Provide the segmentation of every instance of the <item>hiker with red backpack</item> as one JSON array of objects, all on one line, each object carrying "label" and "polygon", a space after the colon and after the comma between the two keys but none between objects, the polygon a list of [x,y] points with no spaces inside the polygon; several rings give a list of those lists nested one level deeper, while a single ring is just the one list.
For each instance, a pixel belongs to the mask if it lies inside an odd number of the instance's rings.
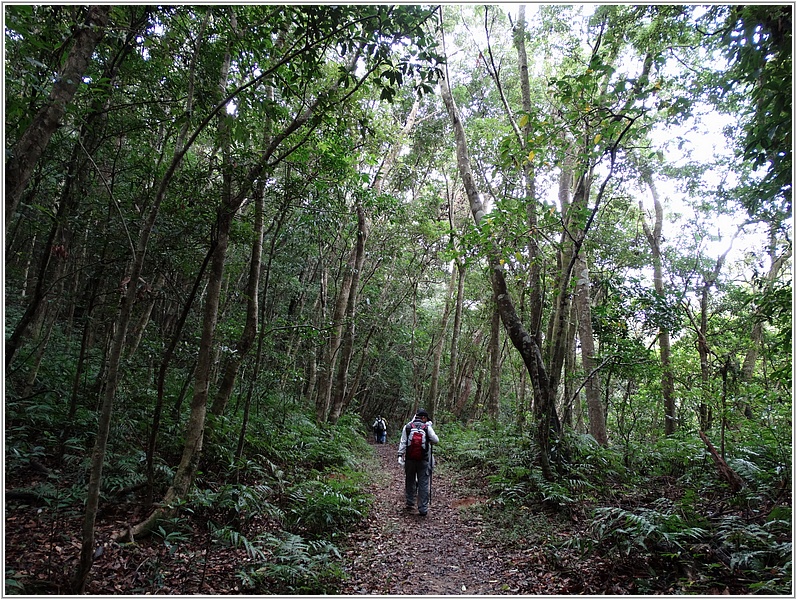
[{"label": "hiker with red backpack", "polygon": [[433,462],[431,446],[439,442],[439,438],[432,428],[432,423],[426,410],[421,408],[416,413],[414,418],[403,429],[398,451],[398,463],[405,468],[405,489],[406,511],[415,509],[416,494],[417,500],[418,515],[427,516],[430,491],[430,479]]}]

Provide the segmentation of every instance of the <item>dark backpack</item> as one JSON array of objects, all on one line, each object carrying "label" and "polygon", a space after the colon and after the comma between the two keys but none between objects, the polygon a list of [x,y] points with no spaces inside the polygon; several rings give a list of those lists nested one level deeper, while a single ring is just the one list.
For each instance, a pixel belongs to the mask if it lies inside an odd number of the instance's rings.
[{"label": "dark backpack", "polygon": [[419,461],[424,459],[427,454],[428,445],[427,438],[427,424],[420,421],[414,421],[406,426],[407,436],[406,459]]}]

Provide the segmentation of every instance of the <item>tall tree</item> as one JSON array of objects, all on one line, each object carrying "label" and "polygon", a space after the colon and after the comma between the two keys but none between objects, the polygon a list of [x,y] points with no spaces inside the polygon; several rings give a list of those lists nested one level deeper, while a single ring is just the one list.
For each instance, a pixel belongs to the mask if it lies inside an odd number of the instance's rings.
[{"label": "tall tree", "polygon": [[105,34],[111,8],[107,6],[89,5],[84,22],[76,25],[71,49],[63,66],[56,77],[47,102],[38,112],[28,127],[13,147],[10,158],[6,161],[5,176],[6,203],[5,212],[6,228],[11,224],[21,197],[37,163],[48,144],[52,135],[60,126],[68,105],[75,95],[91,60],[95,48]]},{"label": "tall tree", "polygon": [[575,264],[576,289],[575,294],[575,307],[577,315],[582,364],[586,380],[584,386],[589,418],[589,431],[599,444],[605,446],[609,442],[606,429],[605,414],[600,392],[600,381],[597,364],[592,323],[591,298],[589,273],[586,261],[583,257],[579,256]]},{"label": "tall tree", "polygon": [[[528,333],[520,320],[508,292],[501,261],[495,248],[491,247],[486,250],[491,272],[491,280],[502,321],[512,342],[520,353],[534,386],[536,404],[540,409],[545,425],[539,428],[544,433],[539,436],[543,474],[549,479],[553,476],[548,460],[548,421],[545,417],[549,417],[554,412],[554,402],[539,347]],[[451,93],[448,77],[443,77],[441,84],[441,93],[453,126],[456,145],[456,156],[460,174],[469,202],[472,215],[477,228],[481,225],[486,213],[470,164],[470,156],[466,134],[459,111]]]},{"label": "tall tree", "polygon": [[[653,275],[654,289],[659,298],[664,299],[667,293],[664,283],[664,270],[662,250],[662,235],[664,219],[664,209],[651,173],[649,169],[642,171],[642,176],[649,189],[653,203],[654,217],[652,228],[646,219],[642,223],[646,237],[651,249],[654,273]],[[658,336],[659,353],[661,365],[661,387],[663,402],[665,429],[666,436],[675,433],[676,423],[674,379],[672,368],[670,332],[666,325],[662,323],[659,327]],[[642,209],[642,201],[639,208]]]},{"label": "tall tree", "polygon": [[[352,277],[351,289],[347,301],[345,321],[340,360],[337,367],[337,374],[332,392],[332,400],[330,412],[330,420],[333,424],[339,419],[345,404],[347,388],[348,372],[354,349],[354,335],[359,283],[365,257],[365,248],[370,226],[363,206],[359,203],[356,208],[357,216],[357,234],[355,248],[354,270]],[[420,104],[418,99],[416,99],[399,134],[391,144],[389,151],[383,159],[370,186],[370,193],[378,197],[382,194],[385,181],[393,170],[405,140],[414,128]]]}]

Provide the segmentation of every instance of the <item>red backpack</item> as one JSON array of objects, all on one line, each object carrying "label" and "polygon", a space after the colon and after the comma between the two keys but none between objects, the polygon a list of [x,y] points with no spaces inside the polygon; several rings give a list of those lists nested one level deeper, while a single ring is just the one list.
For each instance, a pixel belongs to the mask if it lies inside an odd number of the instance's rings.
[{"label": "red backpack", "polygon": [[426,457],[428,444],[427,439],[427,424],[421,421],[414,421],[406,426],[407,436],[406,459],[420,461]]}]

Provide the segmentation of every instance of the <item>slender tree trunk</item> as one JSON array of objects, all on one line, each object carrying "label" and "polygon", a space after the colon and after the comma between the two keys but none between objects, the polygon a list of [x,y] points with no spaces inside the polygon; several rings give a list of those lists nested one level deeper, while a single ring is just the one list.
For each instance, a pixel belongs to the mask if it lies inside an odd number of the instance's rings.
[{"label": "slender tree trunk", "polygon": [[92,314],[98,294],[98,286],[90,286],[89,298],[83,319],[83,330],[79,355],[77,364],[75,377],[73,381],[70,397],[69,411],[66,420],[69,425],[77,412],[78,400],[78,395],[85,368],[86,357],[91,346],[91,341],[93,337],[92,330],[94,323],[92,318]]},{"label": "slender tree trunk", "polygon": [[12,221],[23,192],[38,161],[49,143],[50,138],[60,126],[67,107],[71,103],[91,59],[95,48],[105,34],[105,30],[109,20],[110,6],[89,5],[85,22],[78,27],[74,37],[74,42],[65,62],[54,83],[47,102],[34,117],[31,123],[14,146],[5,168],[5,222],[8,229]]},{"label": "slender tree trunk", "polygon": [[[517,407],[516,422],[519,427],[525,426],[526,422],[526,413],[530,411],[533,408],[527,405],[526,397],[527,393],[527,371],[524,365],[524,367],[520,373],[518,384],[517,401]],[[533,395],[529,398],[533,399]]]},{"label": "slender tree trunk", "polygon": [[710,375],[709,354],[710,350],[707,339],[709,287],[705,281],[701,292],[700,311],[700,323],[697,329],[697,345],[700,362],[701,374],[701,400],[698,409],[699,424],[701,431],[708,431],[712,425],[713,412],[710,400]]},{"label": "slender tree trunk", "polygon": [[[132,307],[136,297],[136,285],[128,285],[115,322],[115,330],[108,358],[106,382],[94,451],[92,457],[81,552],[81,559],[73,583],[73,592],[82,593],[93,559],[94,522],[98,505],[102,471],[116,391],[119,383],[121,358],[126,341],[126,331],[130,321]],[[129,282],[137,282],[142,272],[150,236],[154,228],[161,204],[165,198],[167,190],[185,154],[200,133],[224,106],[223,102],[216,105],[210,113],[197,128],[181,150],[175,153],[161,180],[153,201],[149,206],[146,216],[142,224],[130,271]]]},{"label": "slender tree trunk", "polygon": [[326,422],[328,418],[331,404],[333,379],[338,359],[343,333],[345,313],[351,291],[352,281],[357,258],[356,247],[350,253],[347,263],[344,269],[331,320],[332,324],[329,341],[325,347],[323,360],[324,370],[321,375],[316,408],[316,418],[318,422]]},{"label": "slender tree trunk", "polygon": [[[542,347],[542,324],[543,302],[541,279],[542,261],[541,254],[537,240],[537,205],[535,175],[533,162],[527,159],[523,166],[526,200],[527,218],[530,234],[528,238],[529,266],[528,286],[529,308],[529,315],[528,324],[529,330],[537,345]],[[526,34],[525,11],[525,5],[519,5],[518,10],[518,18],[513,37],[514,43],[517,50],[520,76],[521,96],[522,107],[525,114],[530,114],[532,109],[531,100],[528,61],[525,43]],[[524,134],[520,137],[522,150],[527,151],[527,141],[532,135],[532,122],[529,118],[522,130]]]},{"label": "slender tree trunk", "polygon": [[494,307],[492,311],[490,337],[488,351],[490,362],[490,376],[488,392],[488,398],[486,403],[488,416],[493,419],[497,419],[499,414],[501,363],[500,340],[500,314],[497,307],[497,302],[494,296]]},{"label": "slender tree trunk", "polygon": [[[78,141],[73,147],[58,204],[57,212],[40,259],[36,287],[25,312],[6,343],[6,367],[10,365],[28,329],[43,318],[42,305],[54,284],[62,275],[71,252],[73,233],[69,223],[87,193],[87,184],[92,156],[101,141],[111,99],[113,85],[122,64],[132,49],[132,42],[145,25],[148,19],[146,11],[143,17],[136,22],[102,75],[103,84],[102,93],[97,95],[80,129]],[[15,147],[14,152],[21,151],[17,158],[31,152],[38,157],[45,147],[37,147],[37,142],[25,136],[41,133],[34,121]],[[14,170],[12,177],[24,177],[23,169],[13,156],[6,165],[6,227],[10,226],[8,210],[15,211],[16,205],[9,209],[9,202],[16,203],[9,192],[9,169]],[[101,12],[107,22],[109,7],[92,6],[87,23],[93,22]],[[94,28],[99,41],[103,35],[96,24],[86,24],[76,37],[85,37],[87,30]],[[92,49],[82,48],[91,52],[94,46],[85,40],[74,45],[73,52],[89,43]],[[64,77],[75,75],[74,68],[66,66]],[[37,117],[47,114],[50,107],[45,106]],[[57,122],[47,124],[39,123],[42,127],[58,126]],[[43,141],[45,146],[54,128]],[[60,81],[55,84],[54,89],[65,82]],[[65,104],[61,109],[62,116]]]},{"label": "slender tree trunk", "polygon": [[[263,360],[263,355],[267,332],[266,327],[266,300],[269,294],[273,259],[280,231],[288,212],[288,196],[286,193],[285,203],[279,212],[277,220],[272,223],[273,227],[270,243],[269,252],[262,292],[255,291],[261,294],[259,324],[260,330],[257,336],[257,346],[253,372],[248,384],[242,420],[236,451],[236,461],[240,459],[243,453],[251,409],[252,400],[255,392],[255,387],[259,381]],[[264,192],[263,188],[259,193]],[[261,182],[262,187],[265,182]]]},{"label": "slender tree trunk", "polygon": [[26,257],[22,275],[22,287],[20,293],[20,297],[22,298],[26,297],[29,280],[29,274],[36,246],[37,237],[37,233],[34,232],[30,242],[29,249],[28,251],[24,253]]},{"label": "slender tree trunk", "polygon": [[591,302],[589,273],[586,261],[583,257],[579,256],[576,262],[575,270],[576,282],[576,304],[578,321],[579,337],[581,344],[581,351],[582,365],[587,379],[584,387],[586,396],[589,419],[589,432],[601,446],[606,446],[608,442],[604,412],[600,392],[600,380],[596,367],[594,341],[591,318]]},{"label": "slender tree trunk", "polygon": [[[189,416],[185,431],[182,457],[175,473],[174,479],[161,504],[166,507],[187,495],[191,487],[201,453],[214,354],[214,338],[217,324],[230,227],[234,216],[226,204],[220,208],[216,225],[217,229],[216,245],[212,260],[205,302],[201,337],[199,342],[198,361],[194,377],[194,387]],[[134,529],[136,535],[148,530],[154,521],[150,523],[148,518],[144,527],[138,526]]]},{"label": "slender tree trunk", "polygon": [[578,392],[574,393],[575,384],[573,374],[577,373],[577,357],[575,340],[577,331],[577,320],[575,303],[572,303],[567,336],[569,343],[566,350],[564,365],[565,376],[562,384],[563,391],[562,395],[563,399],[563,404],[561,410],[563,424],[574,427],[573,418],[574,413],[580,414],[581,408],[580,387]]},{"label": "slender tree trunk", "polygon": [[[312,347],[306,354],[308,356],[306,372],[306,381],[305,390],[303,395],[308,405],[313,404],[318,380],[319,350],[318,346],[314,343]],[[319,286],[319,292],[315,302],[313,311],[316,328],[320,330],[326,322],[326,300],[328,284],[328,271],[325,263],[320,269]],[[315,405],[318,407],[318,400]]]},{"label": "slender tree trunk", "polygon": [[[663,208],[659,198],[658,191],[649,170],[643,170],[642,174],[643,180],[648,186],[651,192],[653,200],[655,219],[652,231],[645,219],[642,223],[653,256],[654,278],[654,289],[662,298],[665,294],[663,272],[663,263],[661,249],[661,242],[663,219]],[[660,359],[662,369],[661,384],[664,407],[665,429],[665,434],[669,436],[675,432],[676,424],[674,389],[674,381],[671,364],[670,332],[664,328],[660,328],[658,336]],[[640,210],[643,204],[640,200]]]},{"label": "slender tree trunk", "polygon": [[[555,414],[555,407],[548,376],[543,363],[540,349],[535,340],[526,330],[517,314],[507,288],[502,266],[494,248],[488,248],[487,255],[491,270],[491,281],[502,321],[509,337],[515,347],[519,351],[528,370],[535,394],[535,405],[540,406],[542,418],[536,434],[540,450],[541,469],[545,479],[553,479],[553,472],[550,465],[550,433]],[[463,124],[449,88],[447,79],[443,79],[441,83],[442,96],[454,129],[456,145],[456,153],[459,170],[465,188],[476,227],[480,226],[485,213],[470,165],[467,141]]]},{"label": "slender tree trunk", "polygon": [[[365,248],[370,228],[363,206],[358,204],[356,209],[358,218],[357,231],[357,236],[355,244],[355,266],[346,305],[346,313],[344,329],[342,337],[337,372],[331,394],[331,404],[329,419],[332,424],[336,423],[341,414],[347,393],[349,367],[354,350],[356,313],[360,275],[362,271],[365,257]],[[371,186],[374,193],[380,194],[387,178],[394,167],[405,138],[409,135],[414,127],[420,104],[416,99],[405,123],[396,141],[392,144],[391,149],[383,161]]]},{"label": "slender tree trunk", "polygon": [[[161,505],[168,506],[187,495],[191,487],[201,453],[210,384],[214,359],[214,340],[224,279],[224,270],[231,226],[241,202],[240,195],[233,196],[232,185],[231,160],[229,154],[229,132],[223,117],[219,115],[219,130],[222,152],[222,200],[218,209],[214,231],[214,248],[212,256],[205,302],[197,364],[194,375],[194,387],[189,416],[184,435],[183,453],[172,483]],[[219,83],[221,97],[225,96],[231,58],[228,46],[222,65]],[[155,520],[151,517],[133,529],[136,535],[150,529]],[[234,11],[230,12],[234,22]],[[161,511],[154,511],[158,516]]]},{"label": "slender tree trunk", "polygon": [[346,392],[349,365],[353,354],[356,310],[359,282],[365,256],[365,247],[368,234],[368,226],[363,208],[359,203],[356,210],[358,215],[357,234],[354,251],[354,265],[349,286],[349,291],[346,303],[343,332],[340,345],[340,354],[337,366],[337,372],[334,382],[331,395],[331,405],[329,415],[329,421],[334,425],[340,417]]},{"label": "slender tree trunk", "polygon": [[343,409],[346,410],[359,392],[359,387],[361,382],[363,370],[368,358],[368,350],[372,336],[378,330],[378,326],[372,326],[365,338],[360,353],[360,359],[354,376],[352,379],[350,388],[346,395],[343,405]]},{"label": "slender tree trunk", "polygon": [[[219,389],[215,395],[211,409],[211,414],[218,416],[222,415],[233,392],[237,376],[241,366],[253,345],[256,337],[259,311],[258,302],[264,232],[264,214],[265,182],[263,181],[258,185],[255,197],[255,211],[253,227],[254,238],[250,258],[249,271],[246,288],[246,320],[243,332],[236,346],[236,350],[227,362]],[[280,224],[286,215],[286,211],[280,211],[278,216]],[[279,227],[272,238],[276,238],[279,232]]]},{"label": "slender tree trunk", "polygon": [[[242,417],[242,421],[235,453],[235,459],[236,465],[240,460],[243,453],[250,414],[253,395],[256,382],[256,378],[254,375],[248,382],[247,390]],[[255,369],[255,374],[259,373],[257,366]],[[236,481],[238,481],[238,471],[236,471]]]},{"label": "slender tree trunk", "polygon": [[444,346],[445,333],[450,316],[453,300],[453,294],[457,279],[457,271],[454,267],[454,263],[452,260],[451,265],[451,274],[447,291],[445,305],[439,330],[439,336],[434,346],[429,392],[427,403],[430,414],[435,414],[439,394],[438,390],[441,360]]},{"label": "slender tree trunk", "polygon": [[[275,153],[286,138],[311,122],[322,100],[320,94],[278,134],[273,136],[257,161],[244,176],[235,180],[240,184],[236,194],[224,192],[225,200],[219,206],[215,228],[216,248],[213,257],[206,298],[205,312],[195,378],[195,385],[185,437],[183,455],[175,473],[173,483],[167,491],[159,509],[152,512],[145,520],[129,530],[116,534],[115,539],[123,539],[149,533],[157,521],[169,511],[174,502],[185,497],[193,482],[202,447],[210,382],[213,374],[214,354],[213,338],[219,313],[222,286],[224,282],[224,267],[231,226],[237,212],[255,183],[296,148],[277,158],[274,164],[270,162]],[[201,129],[223,110],[227,103],[237,92],[262,79],[263,73],[217,104],[188,141],[179,157],[190,147]],[[229,164],[225,158],[222,183],[225,189],[231,189],[232,179]],[[223,125],[220,132],[224,137],[225,133]],[[337,86],[333,85],[331,91],[337,90]]]},{"label": "slender tree trunk", "polygon": [[458,420],[463,422],[467,420],[467,416],[465,412],[471,393],[473,383],[475,368],[475,358],[471,357],[464,357],[461,363],[461,371],[458,378],[456,388],[455,402],[452,406],[452,410],[455,416]]},{"label": "slender tree trunk", "polygon": [[[757,361],[763,335],[763,322],[759,319],[755,319],[751,332],[750,339],[750,344],[747,350],[742,366],[742,381],[748,382],[752,381]],[[768,252],[770,259],[770,267],[768,272],[764,281],[764,286],[759,293],[766,293],[771,291],[784,265],[792,255],[792,249],[790,245],[781,256],[775,257],[774,240],[774,232],[770,232],[770,251]]]},{"label": "slender tree trunk", "polygon": [[98,294],[98,286],[89,286],[89,296],[83,319],[83,329],[75,376],[71,388],[68,413],[59,440],[58,460],[59,464],[63,461],[66,441],[71,436],[73,429],[73,419],[77,413],[78,403],[78,397],[82,380],[84,376],[88,353],[92,343],[94,322],[92,315]]},{"label": "slender tree trunk", "polygon": [[51,334],[57,318],[59,310],[57,306],[51,306],[48,311],[42,311],[43,315],[43,321],[41,329],[38,333],[36,341],[36,346],[27,377],[25,389],[22,395],[27,396],[32,395],[35,382],[50,340]]},{"label": "slender tree trunk", "polygon": [[701,430],[708,431],[712,425],[712,415],[710,381],[711,374],[710,370],[709,357],[711,350],[708,341],[708,326],[709,296],[711,288],[715,285],[728,254],[732,248],[733,242],[741,230],[741,226],[734,235],[728,248],[717,260],[711,273],[704,276],[701,288],[699,324],[695,323],[691,314],[687,311],[691,320],[697,336],[697,346],[701,368],[701,401],[698,408],[698,413]]},{"label": "slender tree trunk", "polygon": [[449,379],[447,400],[447,404],[446,408],[453,410],[456,403],[457,393],[457,371],[459,367],[459,339],[461,331],[461,326],[464,297],[465,265],[457,260],[457,292],[454,307],[454,317],[449,356]]},{"label": "slender tree trunk", "polygon": [[[145,505],[148,510],[152,505],[154,492],[154,458],[164,404],[166,375],[175,351],[181,337],[184,326],[197,295],[205,273],[215,250],[215,242],[208,251],[198,272],[181,314],[178,319],[169,346],[162,357],[157,377],[156,385],[157,395],[148,440],[146,453],[147,473],[147,489]],[[179,415],[179,407],[177,402],[175,413]]]},{"label": "slender tree trunk", "polygon": [[131,341],[126,351],[128,358],[134,356],[136,351],[142,340],[147,326],[150,320],[151,314],[157,298],[157,295],[164,281],[164,277],[162,273],[157,276],[156,281],[146,293],[147,297],[138,320],[130,333]]},{"label": "slender tree trunk", "polygon": [[[70,177],[65,188],[65,193],[59,205],[56,217],[52,225],[39,262],[38,272],[34,291],[24,313],[5,344],[5,365],[8,370],[23,340],[31,331],[34,339],[38,337],[38,331],[43,321],[45,309],[45,300],[63,271],[63,266],[68,258],[68,250],[65,245],[55,243],[61,236],[62,228],[61,224],[71,212],[71,203],[79,196],[68,193]],[[53,260],[58,261],[53,268]]]},{"label": "slender tree trunk", "polygon": [[[567,349],[572,342],[568,334],[571,327],[570,321],[572,300],[571,289],[571,267],[577,252],[572,234],[573,224],[572,216],[576,199],[571,204],[570,197],[570,189],[572,182],[572,158],[568,157],[563,164],[559,182],[558,196],[562,210],[564,229],[562,233],[559,251],[557,255],[557,276],[555,282],[557,292],[554,297],[554,307],[548,326],[548,333],[544,348],[544,356],[550,380],[552,395],[558,388]],[[586,190],[581,189],[580,195],[583,199]]]}]

